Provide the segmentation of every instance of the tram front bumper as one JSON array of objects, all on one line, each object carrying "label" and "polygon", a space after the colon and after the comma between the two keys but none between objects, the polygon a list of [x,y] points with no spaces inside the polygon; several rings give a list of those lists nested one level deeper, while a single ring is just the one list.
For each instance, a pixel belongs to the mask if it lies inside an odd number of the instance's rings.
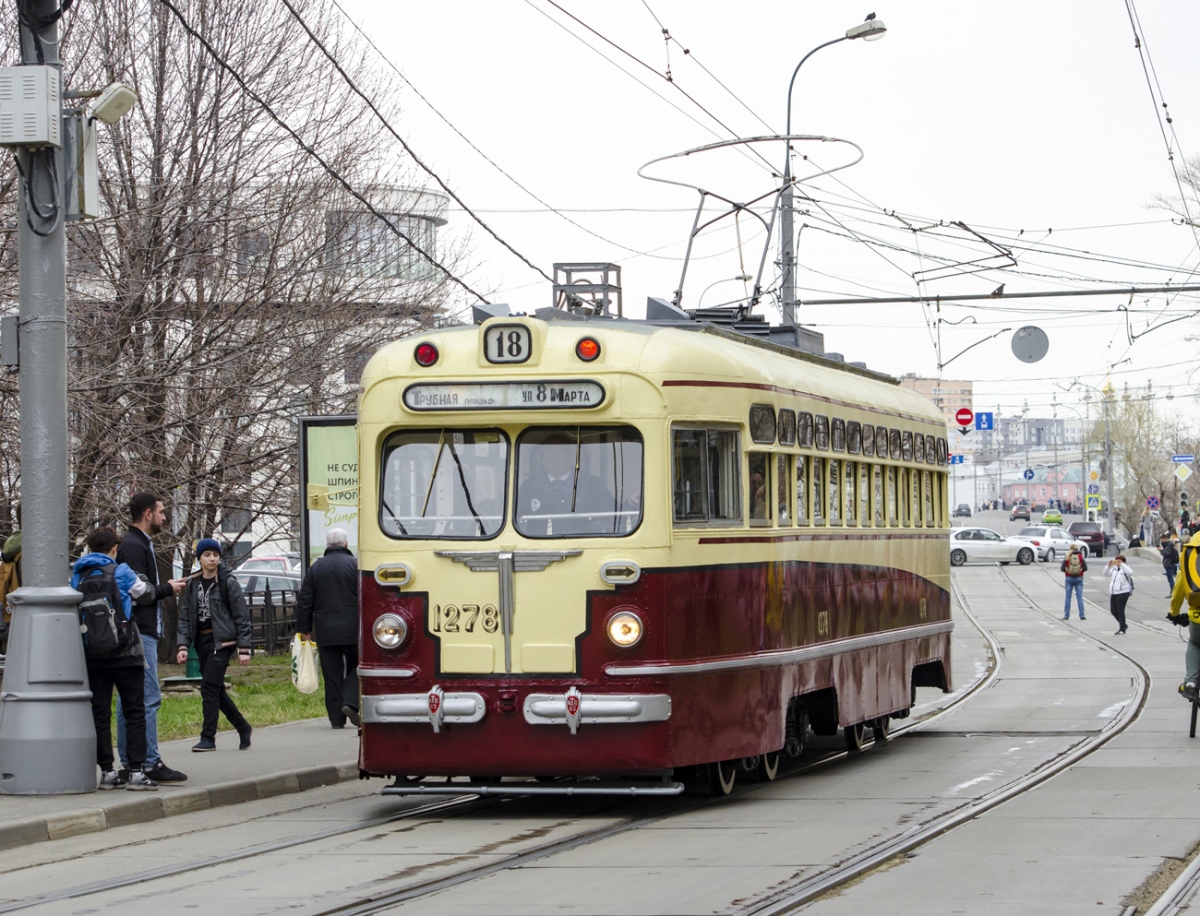
[{"label": "tram front bumper", "polygon": [[[525,721],[532,725],[564,725],[575,735],[580,725],[621,724],[667,721],[671,715],[671,696],[666,694],[583,694],[574,686],[562,694],[534,693],[525,696],[523,711]],[[391,724],[427,724],[439,733],[443,724],[481,722],[487,713],[487,701],[478,691],[447,692],[437,685],[425,693],[363,695],[361,714],[364,725]]]}]

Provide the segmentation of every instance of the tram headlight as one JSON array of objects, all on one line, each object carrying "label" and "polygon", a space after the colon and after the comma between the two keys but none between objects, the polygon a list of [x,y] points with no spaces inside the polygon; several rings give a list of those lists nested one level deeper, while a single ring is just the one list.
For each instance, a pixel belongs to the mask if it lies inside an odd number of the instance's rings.
[{"label": "tram headlight", "polygon": [[387,613],[377,618],[372,628],[374,640],[381,648],[390,650],[399,648],[406,640],[408,633],[408,627],[404,619],[395,614]]},{"label": "tram headlight", "polygon": [[608,637],[613,644],[621,648],[630,648],[634,646],[641,640],[643,633],[643,623],[639,616],[631,611],[621,611],[610,618],[607,624]]}]

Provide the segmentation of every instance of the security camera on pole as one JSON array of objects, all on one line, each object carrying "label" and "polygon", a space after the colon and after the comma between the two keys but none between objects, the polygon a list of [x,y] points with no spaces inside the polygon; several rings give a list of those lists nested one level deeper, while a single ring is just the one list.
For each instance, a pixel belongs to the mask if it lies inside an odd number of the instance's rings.
[{"label": "security camera on pole", "polygon": [[0,700],[0,793],[18,795],[91,793],[97,786],[96,743],[77,607],[82,595],[68,586],[67,327],[65,284],[65,221],[96,214],[95,136],[91,120],[79,109],[63,113],[63,98],[100,96],[104,114],[116,119],[132,104],[130,91],[114,85],[105,93],[63,93],[58,36],[59,0],[17,0],[22,66],[0,68],[0,145],[14,152],[19,170],[18,209],[19,319],[4,321],[2,354],[6,365],[19,366],[23,586],[10,595],[14,610]]}]

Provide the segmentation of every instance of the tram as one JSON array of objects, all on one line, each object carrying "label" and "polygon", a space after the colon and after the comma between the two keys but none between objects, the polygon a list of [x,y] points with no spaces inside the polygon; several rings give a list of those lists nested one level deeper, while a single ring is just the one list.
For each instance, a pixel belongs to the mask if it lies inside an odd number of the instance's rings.
[{"label": "tram", "polygon": [[361,774],[395,778],[384,794],[529,792],[674,794],[696,779],[716,794],[729,792],[740,774],[772,780],[786,755],[798,756],[808,734],[844,735],[849,748],[886,738],[891,720],[908,716],[918,686],[951,689],[946,425],[934,405],[885,376],[710,325],[670,326],[544,309],[531,316],[495,316],[478,325],[431,330],[384,346],[364,369],[359,413],[361,617]]}]

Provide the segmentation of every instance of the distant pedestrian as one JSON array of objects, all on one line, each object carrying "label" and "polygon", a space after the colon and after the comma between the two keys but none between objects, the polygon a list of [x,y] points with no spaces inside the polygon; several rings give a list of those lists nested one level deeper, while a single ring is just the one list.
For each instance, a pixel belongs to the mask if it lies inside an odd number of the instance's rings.
[{"label": "distant pedestrian", "polygon": [[[118,546],[117,560],[145,578],[155,590],[154,599],[148,604],[135,607],[134,613],[145,655],[143,703],[145,720],[146,752],[145,765],[157,782],[181,782],[187,779],[185,774],[166,765],[160,754],[157,741],[157,720],[161,702],[161,690],[158,677],[158,646],[162,633],[162,619],[159,600],[179,594],[186,580],[181,579],[160,583],[152,536],[161,532],[167,520],[162,500],[152,492],[137,492],[131,497],[129,507],[131,525]],[[133,769],[126,746],[127,721],[122,700],[117,704],[117,737],[118,751],[125,769]]]},{"label": "distant pedestrian", "polygon": [[1063,619],[1069,619],[1072,592],[1076,597],[1079,620],[1085,620],[1083,601],[1083,577],[1087,570],[1087,564],[1079,544],[1072,544],[1060,568],[1065,577],[1065,591]]},{"label": "distant pedestrian", "polygon": [[325,688],[325,703],[331,728],[342,729],[347,720],[359,726],[358,637],[358,563],[348,547],[348,533],[342,529],[332,528],[326,534],[327,547],[323,556],[315,561],[307,571],[297,598],[296,613],[296,631],[306,638],[313,634],[317,645]]},{"label": "distant pedestrian", "polygon": [[191,748],[195,752],[215,751],[219,714],[223,714],[239,735],[239,750],[251,747],[251,728],[224,686],[225,673],[234,653],[240,666],[248,665],[251,657],[251,623],[245,596],[237,579],[221,561],[221,546],[214,538],[203,538],[197,544],[196,552],[201,567],[200,574],[191,578],[185,587],[180,602],[177,662],[186,663],[189,644],[194,643],[199,659],[201,671],[202,725],[199,742]]},{"label": "distant pedestrian", "polygon": [[[1165,575],[1168,581],[1169,592],[1173,592],[1175,580],[1177,574],[1180,557],[1179,552],[1172,538],[1168,534],[1164,534],[1161,539],[1160,550]],[[1170,598],[1171,594],[1166,597]]]},{"label": "distant pedestrian", "polygon": [[[159,785],[145,769],[147,747],[143,673],[145,664],[143,643],[137,637],[137,628],[132,606],[132,598],[149,598],[154,587],[143,580],[127,565],[116,561],[119,539],[115,529],[103,526],[90,533],[85,541],[89,552],[74,562],[71,588],[77,588],[85,577],[104,576],[107,568],[112,567],[112,583],[116,586],[122,607],[114,609],[128,620],[133,636],[126,645],[110,655],[95,655],[85,649],[85,659],[96,738],[96,757],[100,770],[100,789],[155,790]],[[128,771],[118,772],[115,766],[112,739],[112,700],[114,688],[128,713],[126,744]],[[117,597],[115,593],[105,606],[110,606]]]},{"label": "distant pedestrian", "polygon": [[1127,629],[1126,615],[1125,608],[1134,589],[1133,575],[1129,569],[1124,554],[1119,554],[1107,563],[1105,571],[1109,578],[1110,612],[1117,621],[1119,628],[1115,635],[1124,635]]}]

